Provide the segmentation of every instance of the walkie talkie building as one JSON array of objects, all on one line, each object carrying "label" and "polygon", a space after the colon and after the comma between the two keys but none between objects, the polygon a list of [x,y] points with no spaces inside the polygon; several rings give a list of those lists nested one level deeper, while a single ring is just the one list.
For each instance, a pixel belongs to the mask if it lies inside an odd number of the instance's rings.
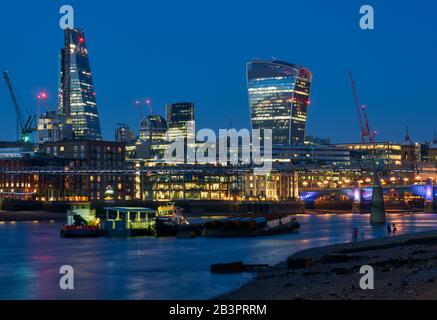
[{"label": "walkie talkie building", "polygon": [[285,62],[273,60],[274,61],[262,61],[256,60],[248,63],[247,67],[247,71],[249,98],[252,129],[272,129],[273,135],[273,145],[294,145],[303,144],[305,140],[305,135],[307,115],[307,111],[310,101],[310,90],[312,78],[312,73],[306,68]]}]

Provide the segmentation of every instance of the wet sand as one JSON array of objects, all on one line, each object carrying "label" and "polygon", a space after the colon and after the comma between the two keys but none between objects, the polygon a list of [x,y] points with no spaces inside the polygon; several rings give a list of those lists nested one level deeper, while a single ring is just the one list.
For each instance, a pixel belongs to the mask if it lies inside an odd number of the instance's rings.
[{"label": "wet sand", "polygon": [[[399,236],[393,236],[388,238],[343,244],[306,250],[296,253],[287,260],[267,270],[258,273],[254,280],[235,291],[217,298],[229,300],[262,300],[266,299],[285,300],[390,300],[398,299],[407,300],[425,299],[430,300],[437,299],[437,231],[424,233]],[[371,265],[374,270],[374,290],[364,290],[360,288],[360,268],[365,265]]]}]

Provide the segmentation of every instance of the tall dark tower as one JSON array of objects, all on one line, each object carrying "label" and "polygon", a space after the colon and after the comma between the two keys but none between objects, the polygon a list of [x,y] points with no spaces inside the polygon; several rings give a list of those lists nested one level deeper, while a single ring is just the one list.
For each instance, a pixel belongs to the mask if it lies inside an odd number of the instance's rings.
[{"label": "tall dark tower", "polygon": [[84,32],[78,29],[65,29],[64,36],[64,47],[61,51],[61,70],[59,94],[60,96],[58,109],[58,113],[70,118],[72,120],[74,140],[101,140],[101,130],[98,111],[97,107],[94,87]]}]

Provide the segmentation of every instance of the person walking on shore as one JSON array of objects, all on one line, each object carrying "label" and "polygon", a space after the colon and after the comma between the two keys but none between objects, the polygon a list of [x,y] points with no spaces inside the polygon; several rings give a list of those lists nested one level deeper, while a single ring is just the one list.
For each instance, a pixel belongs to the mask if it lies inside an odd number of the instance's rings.
[{"label": "person walking on shore", "polygon": [[393,224],[392,229],[393,235],[395,235],[397,231],[397,229],[396,224]]},{"label": "person walking on shore", "polygon": [[353,240],[355,243],[358,239],[358,228],[354,227],[353,230]]},{"label": "person walking on shore", "polygon": [[387,226],[387,231],[390,236],[392,232],[392,230],[391,226],[389,223]]}]

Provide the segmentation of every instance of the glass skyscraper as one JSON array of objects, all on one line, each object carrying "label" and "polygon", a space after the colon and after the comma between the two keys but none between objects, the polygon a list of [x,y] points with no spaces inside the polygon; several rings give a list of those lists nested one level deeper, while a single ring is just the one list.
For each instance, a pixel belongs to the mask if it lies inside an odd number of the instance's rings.
[{"label": "glass skyscraper", "polygon": [[309,105],[310,90],[312,78],[312,73],[306,68],[285,62],[273,60],[274,61],[260,61],[256,60],[248,63],[247,70],[248,88],[252,129],[272,129],[273,133],[273,145],[294,145],[303,144],[305,140],[305,135],[307,115],[307,110]]},{"label": "glass skyscraper", "polygon": [[96,97],[89,60],[89,56],[85,38],[84,32],[78,29],[66,29],[64,33],[64,39],[65,45],[61,52],[61,70],[59,94],[60,95],[58,111],[61,114],[70,118],[73,126],[73,135],[75,140],[101,140],[101,129],[96,101]]},{"label": "glass skyscraper", "polygon": [[194,103],[181,102],[183,103],[178,103],[170,104],[166,106],[166,114],[168,129],[168,141],[174,141],[179,138],[194,138],[186,136],[191,133],[188,132],[188,125],[190,124],[194,126],[195,120],[195,108]]}]

